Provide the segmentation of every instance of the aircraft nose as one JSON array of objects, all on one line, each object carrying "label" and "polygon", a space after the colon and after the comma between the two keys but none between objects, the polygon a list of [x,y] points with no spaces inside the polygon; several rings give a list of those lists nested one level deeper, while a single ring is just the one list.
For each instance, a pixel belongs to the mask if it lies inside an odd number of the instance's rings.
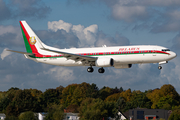
[{"label": "aircraft nose", "polygon": [[174,52],[173,51],[171,55],[172,57],[173,58],[174,58],[178,55]]}]

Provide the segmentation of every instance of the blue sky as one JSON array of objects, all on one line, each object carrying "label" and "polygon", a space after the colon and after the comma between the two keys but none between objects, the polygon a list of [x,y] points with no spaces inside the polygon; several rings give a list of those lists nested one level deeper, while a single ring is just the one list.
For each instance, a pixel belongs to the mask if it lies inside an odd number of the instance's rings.
[{"label": "blue sky", "polygon": [[[133,67],[129,69],[124,69],[106,68],[105,74],[98,74],[96,66],[94,73],[90,74],[86,71],[87,67],[66,67],[54,66],[38,63],[24,58],[23,55],[9,53],[5,51],[6,48],[21,51],[25,51],[25,49],[19,25],[19,20],[26,20],[27,22],[37,34],[43,42],[49,45],[60,48],[81,47],[92,47],[101,46],[105,44],[108,46],[121,45],[158,45],[170,48],[172,50],[178,54],[180,53],[180,2],[179,0],[116,0],[111,1],[107,0],[60,0],[26,0],[0,0],[0,51],[1,55],[0,64],[0,74],[1,78],[0,91],[5,91],[12,87],[17,87],[22,89],[29,88],[35,88],[43,91],[49,88],[55,88],[61,85],[65,87],[66,86],[73,83],[80,83],[84,82],[91,83],[95,83],[100,89],[104,86],[115,87],[127,89],[138,90],[144,91],[145,90],[158,88],[165,84],[172,84],[179,93],[180,91],[180,72],[179,56],[167,64],[163,65],[163,68],[160,72],[157,68],[158,64],[133,65]],[[90,34],[87,34],[87,30],[90,30]]]}]

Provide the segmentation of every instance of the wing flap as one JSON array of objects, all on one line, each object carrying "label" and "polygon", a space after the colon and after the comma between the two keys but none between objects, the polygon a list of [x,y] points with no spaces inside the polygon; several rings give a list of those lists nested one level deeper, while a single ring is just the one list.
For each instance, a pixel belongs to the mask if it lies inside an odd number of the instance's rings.
[{"label": "wing flap", "polygon": [[77,61],[86,62],[84,61],[89,62],[96,62],[94,61],[98,58],[94,57],[86,56],[74,54],[73,53],[69,53],[60,51],[53,50],[45,48],[41,48],[44,50],[53,52],[61,54],[63,54],[63,58],[64,56],[65,58],[73,60],[77,62]]}]

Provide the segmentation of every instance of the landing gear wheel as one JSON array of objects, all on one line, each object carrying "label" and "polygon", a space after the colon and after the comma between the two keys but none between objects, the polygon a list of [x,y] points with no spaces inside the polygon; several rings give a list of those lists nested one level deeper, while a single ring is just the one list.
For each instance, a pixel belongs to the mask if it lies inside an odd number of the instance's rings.
[{"label": "landing gear wheel", "polygon": [[161,70],[162,68],[162,66],[158,66],[158,69]]},{"label": "landing gear wheel", "polygon": [[104,73],[106,71],[102,68],[99,68],[98,71],[100,73]]},{"label": "landing gear wheel", "polygon": [[88,67],[87,70],[87,71],[91,73],[95,70],[91,67]]}]

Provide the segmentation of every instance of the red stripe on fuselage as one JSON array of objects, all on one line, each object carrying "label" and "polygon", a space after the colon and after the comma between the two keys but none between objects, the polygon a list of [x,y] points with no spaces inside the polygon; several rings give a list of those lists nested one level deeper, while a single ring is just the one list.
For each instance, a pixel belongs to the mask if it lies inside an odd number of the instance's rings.
[{"label": "red stripe on fuselage", "polygon": [[[121,52],[123,51],[119,52],[120,51],[114,52],[107,52],[101,53],[103,52],[97,53],[77,53],[77,55],[81,55],[85,56],[92,55],[106,55],[121,54],[137,54],[141,53],[139,54],[149,53],[154,54],[152,53],[157,54],[155,53],[168,54],[169,56],[169,53],[162,51],[147,50],[143,50],[141,51],[125,51]],[[62,53],[61,55],[43,55],[38,53],[37,55],[36,53],[36,57],[43,58],[49,57],[47,58],[52,57],[63,57]]]}]

